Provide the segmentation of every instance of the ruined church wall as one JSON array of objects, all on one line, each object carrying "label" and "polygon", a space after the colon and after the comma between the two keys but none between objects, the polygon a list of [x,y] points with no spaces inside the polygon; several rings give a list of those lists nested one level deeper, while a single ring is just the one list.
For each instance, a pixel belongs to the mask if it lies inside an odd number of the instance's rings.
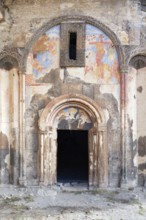
[{"label": "ruined church wall", "polygon": [[123,45],[139,45],[140,41],[140,34],[141,16],[140,5],[138,0],[125,0],[121,1],[113,0],[106,0],[102,1],[98,0],[94,1],[86,0],[77,1],[71,0],[61,1],[57,0],[53,1],[45,0],[38,0],[36,1],[30,0],[26,2],[25,0],[6,0],[4,6],[1,10],[0,18],[1,24],[0,32],[1,38],[0,47],[2,50],[3,46],[11,45],[13,47],[25,47],[25,46],[37,30],[45,23],[54,18],[61,16],[68,15],[66,16],[82,15],[91,16],[91,17],[100,21],[112,30],[120,40]]},{"label": "ruined church wall", "polygon": [[[92,99],[102,108],[105,115],[108,132],[107,143],[108,141],[109,167],[109,185],[114,186],[118,186],[120,181],[121,163],[120,136],[120,79],[118,59],[117,52],[110,39],[104,32],[89,24],[86,24],[85,37],[85,67],[70,67],[60,68],[60,25],[53,27],[39,37],[32,47],[27,59],[26,86],[26,148],[28,156],[27,155],[26,176],[31,185],[33,180],[38,180],[38,151],[40,147],[38,140],[39,133],[38,126],[39,115],[48,102],[61,95],[68,94],[81,94]],[[33,154],[33,158],[29,156]]]},{"label": "ruined church wall", "polygon": [[[46,23],[57,17],[64,16],[87,16],[91,17],[105,25],[117,36],[124,52],[123,64],[127,65],[129,59],[132,53],[138,53],[138,48],[144,48],[145,42],[145,13],[140,10],[139,0],[128,0],[120,1],[115,0],[93,1],[57,1],[40,0],[36,1],[12,0],[7,0],[4,5],[0,7],[0,34],[1,38],[0,45],[1,52],[5,46],[11,48],[15,47],[18,48],[18,53],[22,58],[24,52],[29,49],[30,51],[27,61],[26,68],[26,75],[25,79],[26,89],[22,92],[27,94],[23,98],[17,102],[17,97],[14,101],[9,95],[5,96],[1,91],[1,107],[4,99],[11,100],[10,102],[4,102],[8,109],[2,114],[8,114],[7,119],[14,114],[16,123],[7,123],[7,127],[2,121],[1,126],[1,134],[4,138],[7,134],[7,139],[4,148],[9,148],[9,152],[6,156],[5,166],[12,170],[14,166],[11,166],[8,158],[10,154],[10,148],[14,145],[17,150],[23,148],[22,144],[19,144],[20,133],[19,122],[25,118],[26,122],[26,128],[23,124],[25,132],[22,134],[26,137],[25,141],[26,147],[25,156],[17,152],[18,160],[16,160],[16,177],[14,183],[18,182],[19,169],[20,165],[21,157],[24,157],[24,171],[26,166],[27,179],[30,180],[29,184],[37,184],[39,179],[39,161],[38,152],[39,146],[38,135],[39,137],[38,121],[42,110],[53,98],[66,93],[82,94],[89,97],[99,104],[105,114],[108,130],[108,138],[107,136],[109,155],[109,186],[120,186],[121,178],[121,173],[130,179],[130,184],[136,180],[137,164],[144,159],[144,156],[137,158],[137,121],[136,114],[142,114],[143,110],[134,110],[137,101],[134,97],[136,93],[135,90],[135,70],[127,69],[124,73],[124,69],[117,72],[119,65],[117,55],[113,56],[114,46],[107,50],[102,61],[102,65],[97,68],[97,63],[103,55],[103,49],[96,43],[91,44],[86,38],[86,48],[90,49],[86,51],[86,64],[85,68],[60,68],[59,62],[60,60],[59,53],[60,49],[59,40],[60,34],[56,40],[45,39],[47,35],[43,34],[38,44],[38,30]],[[121,100],[125,91],[120,88],[122,81],[122,74],[124,75],[126,95],[125,96],[126,100],[121,105]],[[3,91],[3,86],[6,85],[4,89],[9,87],[13,91],[13,84],[11,79],[8,84],[5,80],[0,89]],[[23,102],[24,106],[24,115],[19,117],[19,101]],[[96,45],[101,57],[95,57]],[[1,70],[1,77],[7,76],[7,71]],[[45,51],[51,51],[54,61],[47,58],[51,55]],[[6,174],[7,184],[11,175],[11,171]],[[25,75],[25,68],[20,68],[20,72]],[[143,129],[138,134],[138,138],[143,136]],[[107,64],[113,63],[113,60],[117,62],[109,68]],[[100,77],[97,77],[96,73],[100,68]],[[15,84],[15,94],[19,90]],[[12,101],[15,108],[9,107]],[[49,67],[44,66],[50,61]],[[122,148],[122,142],[125,146],[124,151]],[[90,60],[91,52],[94,58]],[[46,49],[46,43],[50,48]],[[24,62],[21,59],[20,66]],[[89,54],[91,46],[93,49]],[[141,172],[145,172],[144,168]],[[17,78],[15,82],[17,85]]]}]

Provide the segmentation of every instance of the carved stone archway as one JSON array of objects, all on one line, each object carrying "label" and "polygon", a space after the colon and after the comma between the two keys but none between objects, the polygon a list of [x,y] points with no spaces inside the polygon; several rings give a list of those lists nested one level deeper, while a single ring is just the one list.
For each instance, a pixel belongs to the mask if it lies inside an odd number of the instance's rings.
[{"label": "carved stone archway", "polygon": [[[41,114],[39,122],[40,136],[40,182],[44,185],[51,185],[57,182],[56,164],[57,158],[57,131],[60,127],[59,126],[60,120],[63,115],[63,111],[69,109],[79,110],[84,117],[85,120],[89,126],[75,126],[74,129],[83,129],[88,130],[89,136],[88,140],[89,140],[88,148],[89,156],[89,186],[107,187],[108,183],[108,162],[106,138],[106,125],[103,113],[99,107],[95,102],[88,98],[84,96],[80,95],[73,95],[64,95],[57,98],[50,102],[45,108]],[[74,118],[66,118],[66,122],[68,119],[68,124],[70,124],[69,120]],[[82,117],[78,115],[79,122]],[[70,127],[66,128],[70,130]]]}]

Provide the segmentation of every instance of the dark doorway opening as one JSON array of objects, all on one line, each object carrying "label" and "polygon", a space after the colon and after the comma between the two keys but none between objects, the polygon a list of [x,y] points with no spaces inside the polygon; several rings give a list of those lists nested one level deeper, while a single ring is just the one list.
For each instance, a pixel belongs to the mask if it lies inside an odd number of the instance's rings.
[{"label": "dark doorway opening", "polygon": [[70,130],[58,130],[58,137],[57,141],[58,141],[57,162],[57,181],[65,183],[66,182],[76,182],[80,183],[84,182],[88,183],[88,131]]}]

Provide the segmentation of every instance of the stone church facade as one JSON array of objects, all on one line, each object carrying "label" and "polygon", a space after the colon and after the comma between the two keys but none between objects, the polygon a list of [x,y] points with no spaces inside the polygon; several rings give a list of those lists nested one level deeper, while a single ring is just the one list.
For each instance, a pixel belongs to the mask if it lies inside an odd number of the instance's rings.
[{"label": "stone church facade", "polygon": [[75,0],[66,1],[32,0],[3,0],[0,4],[0,182],[2,186],[11,185],[38,186],[42,185],[47,186],[53,185],[63,181],[67,182],[74,181],[85,181],[89,187],[127,187],[146,186],[146,65],[146,22],[145,1],[131,0],[118,1],[114,0],[79,1]]}]

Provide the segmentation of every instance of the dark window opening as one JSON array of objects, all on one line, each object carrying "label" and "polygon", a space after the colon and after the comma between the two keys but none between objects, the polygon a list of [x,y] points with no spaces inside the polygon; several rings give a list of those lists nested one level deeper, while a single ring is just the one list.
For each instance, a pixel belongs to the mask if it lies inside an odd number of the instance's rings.
[{"label": "dark window opening", "polygon": [[76,60],[77,48],[77,33],[76,32],[72,32],[71,34],[70,32],[69,39],[69,59],[74,60]]},{"label": "dark window opening", "polygon": [[58,141],[57,160],[57,181],[65,183],[66,182],[71,183],[69,182],[86,183],[88,182],[88,131],[68,130],[58,130],[58,136],[57,143]]}]

